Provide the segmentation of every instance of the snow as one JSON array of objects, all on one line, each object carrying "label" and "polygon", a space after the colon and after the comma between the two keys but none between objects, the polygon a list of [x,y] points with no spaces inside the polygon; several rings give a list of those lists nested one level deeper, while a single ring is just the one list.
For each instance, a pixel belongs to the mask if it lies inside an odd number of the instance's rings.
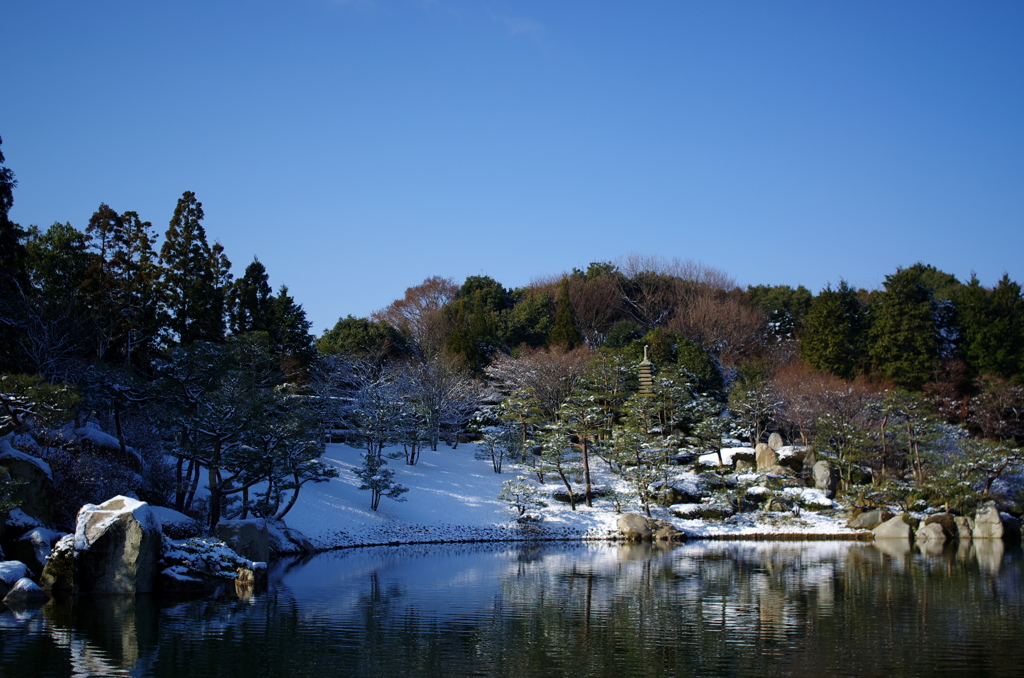
[{"label": "snow", "polygon": [[754,448],[750,447],[732,447],[721,449],[722,464],[719,463],[719,455],[716,453],[701,455],[698,460],[698,464],[709,466],[732,466],[734,454],[747,454],[751,455],[755,454]]},{"label": "snow", "polygon": [[9,587],[21,579],[28,576],[29,572],[27,566],[18,561],[4,561],[0,563],[0,581]]},{"label": "snow", "polygon": [[120,449],[120,444],[117,438],[101,430],[95,422],[87,422],[84,426],[74,430],[75,436],[82,440],[87,440],[94,444],[96,447],[116,450]]},{"label": "snow", "polygon": [[33,528],[43,526],[41,521],[27,514],[22,509],[14,509],[9,512],[7,519],[3,522],[9,527],[19,529]]},{"label": "snow", "polygon": [[[159,520],[150,508],[148,504],[132,498],[118,495],[100,505],[86,504],[78,512],[75,535],[75,550],[80,551],[88,550],[91,544],[90,536],[94,536],[101,534],[113,523],[126,513],[131,513],[144,530],[160,530]],[[90,520],[94,514],[103,514],[99,521],[90,525]],[[109,508],[114,502],[121,502],[121,507],[113,510]]]},{"label": "snow", "polygon": [[0,438],[0,466],[4,466],[5,460],[16,460],[30,463],[35,465],[45,472],[48,478],[52,481],[53,477],[52,471],[49,465],[44,461],[38,458],[19,451],[13,448],[8,437]]},{"label": "snow", "polygon": [[[441,443],[437,451],[423,450],[419,463],[410,467],[401,459],[389,459],[387,468],[395,472],[394,480],[408,488],[404,503],[382,498],[378,511],[370,510],[370,492],[358,490],[360,483],[354,472],[361,465],[363,451],[343,444],[328,444],[322,460],[339,470],[339,477],[323,483],[305,485],[294,508],[284,518],[288,526],[303,532],[318,549],[382,544],[543,539],[606,539],[616,536],[618,515],[609,499],[595,499],[593,508],[580,505],[576,511],[550,498],[551,491],[565,488],[551,475],[543,488],[548,506],[540,510],[544,521],[530,526],[516,524],[506,502],[496,499],[504,481],[522,474],[534,478],[530,468],[507,463],[502,474],[495,474],[489,461],[475,459],[477,445],[464,443],[453,449]],[[670,522],[690,536],[785,534],[802,533],[856,535],[843,522],[804,510],[798,516],[760,511],[740,514],[722,522],[678,519],[662,506],[652,506],[653,517]],[[670,484],[696,491],[697,480],[691,468],[680,467],[676,477],[669,480]],[[618,479],[599,469],[605,465],[593,462],[595,485],[619,486]],[[810,489],[800,493],[805,503],[817,503],[822,493]],[[723,455],[752,452],[752,448],[739,447],[723,450]],[[636,502],[623,507],[623,512],[641,512]],[[384,452],[401,452],[401,446]],[[822,507],[833,505],[825,499]]]}]

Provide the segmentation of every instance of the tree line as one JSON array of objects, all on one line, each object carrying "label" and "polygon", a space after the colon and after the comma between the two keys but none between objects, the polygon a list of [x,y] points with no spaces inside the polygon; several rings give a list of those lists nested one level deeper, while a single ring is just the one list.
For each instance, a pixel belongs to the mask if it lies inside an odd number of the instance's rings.
[{"label": "tree line", "polygon": [[[402,444],[414,464],[418,446],[457,441],[477,412],[477,431],[497,470],[504,455],[537,464],[558,476],[558,455],[582,468],[563,472],[570,500],[575,502],[574,477],[588,478],[593,449],[609,465],[648,481],[639,450],[656,449],[664,462],[686,446],[714,452],[730,434],[756,444],[774,429],[837,460],[851,489],[861,468],[870,471],[869,487],[897,481],[906,496],[945,464],[929,457],[947,425],[1013,456],[1024,438],[1024,303],[1019,285],[1005,276],[990,288],[919,263],[892,273],[877,290],[853,289],[843,281],[813,294],[802,286],[740,286],[722,271],[689,261],[633,255],[507,289],[486,274],[461,282],[435,275],[368,318],[344,317],[315,340],[304,312],[283,285],[275,295],[258,258],[235,280],[224,248],[207,240],[202,205],[191,191],[181,196],[162,238],[136,213],[100,205],[82,232],[65,223],[24,229],[8,220],[15,184],[13,172],[0,166],[0,343],[6,413],[0,435],[18,429],[18,407],[53,425],[37,441],[81,487],[75,500],[90,494],[86,459],[98,449],[77,439],[56,444],[71,419],[77,431],[93,420],[112,433],[120,459],[152,447],[136,490],[184,510],[201,509],[212,524],[222,515],[277,514],[291,506],[303,483],[327,477],[328,468],[314,463],[323,440],[309,434],[303,452],[287,452],[274,436],[292,441],[297,426],[333,429],[367,450],[368,479],[382,477],[383,447]],[[965,478],[984,468],[1007,468],[985,447],[960,475]],[[641,390],[638,369],[646,348],[653,364],[654,389]],[[278,422],[277,434],[258,437],[253,421]],[[598,409],[572,413],[574,400]],[[198,496],[203,472],[209,500]],[[634,443],[613,443],[628,430]]]}]

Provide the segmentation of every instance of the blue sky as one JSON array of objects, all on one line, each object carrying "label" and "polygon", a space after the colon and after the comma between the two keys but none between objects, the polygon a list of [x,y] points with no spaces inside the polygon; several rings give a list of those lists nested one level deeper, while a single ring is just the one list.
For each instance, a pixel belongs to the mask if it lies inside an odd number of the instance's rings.
[{"label": "blue sky", "polygon": [[286,283],[320,332],[345,314],[368,315],[428,276],[491,275],[507,287],[633,252],[691,259],[725,270],[741,284],[803,284],[815,291],[842,278],[857,286],[876,287],[898,267],[924,261],[966,280],[973,270],[989,286],[1004,273],[1024,282],[1024,2],[802,2],[797,0],[742,2],[472,2],[461,0],[322,0],[140,3],[141,2],[8,2],[0,6],[0,131],[7,162],[19,181],[11,218],[25,226],[68,221],[81,230],[100,203],[138,212],[163,234],[181,192],[192,189],[204,206],[208,236],[223,243],[238,275],[258,255],[276,287]]}]

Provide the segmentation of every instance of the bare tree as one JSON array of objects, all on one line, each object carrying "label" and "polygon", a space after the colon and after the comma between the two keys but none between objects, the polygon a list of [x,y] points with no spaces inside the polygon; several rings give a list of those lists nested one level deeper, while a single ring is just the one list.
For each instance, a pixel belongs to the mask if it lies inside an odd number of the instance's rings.
[{"label": "bare tree", "polygon": [[425,355],[437,355],[443,348],[445,339],[450,329],[451,319],[445,317],[441,312],[444,306],[454,300],[459,288],[453,279],[435,276],[425,279],[421,284],[407,289],[403,298],[396,300],[385,308],[372,314],[372,319],[386,322],[398,329],[408,338],[416,344]]},{"label": "bare tree", "polygon": [[699,344],[716,356],[722,364],[729,367],[736,366],[742,358],[757,354],[764,343],[767,327],[765,314],[745,301],[738,288],[730,291],[704,286],[687,289],[674,315],[667,323],[668,328],[679,332],[691,340]]},{"label": "bare tree", "polygon": [[570,351],[536,349],[524,350],[517,358],[500,354],[485,371],[487,377],[493,381],[500,392],[507,395],[517,390],[527,389],[537,398],[538,404],[546,419],[553,420],[561,404],[576,387],[592,355],[588,347],[583,346]]}]

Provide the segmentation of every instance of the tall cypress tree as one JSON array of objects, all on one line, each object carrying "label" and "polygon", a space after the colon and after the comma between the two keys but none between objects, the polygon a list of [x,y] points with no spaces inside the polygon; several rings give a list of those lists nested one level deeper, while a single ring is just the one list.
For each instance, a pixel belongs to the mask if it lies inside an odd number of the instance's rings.
[{"label": "tall cypress tree", "polygon": [[223,340],[225,331],[224,305],[226,293],[224,286],[230,276],[228,272],[230,265],[219,244],[212,247],[208,244],[205,231],[201,223],[204,216],[202,205],[191,191],[186,191],[178,201],[161,250],[160,262],[164,267],[164,303],[169,316],[169,328],[182,345],[196,340],[219,342]]},{"label": "tall cypress tree", "polygon": [[549,344],[568,350],[578,347],[582,344],[582,337],[577,327],[570,299],[567,278],[563,277],[560,285],[559,292],[556,302],[556,310],[554,326],[549,337]]},{"label": "tall cypress tree", "polygon": [[247,266],[244,275],[236,280],[232,287],[229,299],[229,319],[231,332],[235,334],[248,331],[270,331],[272,327],[272,316],[274,300],[265,266],[255,257],[253,261]]}]

